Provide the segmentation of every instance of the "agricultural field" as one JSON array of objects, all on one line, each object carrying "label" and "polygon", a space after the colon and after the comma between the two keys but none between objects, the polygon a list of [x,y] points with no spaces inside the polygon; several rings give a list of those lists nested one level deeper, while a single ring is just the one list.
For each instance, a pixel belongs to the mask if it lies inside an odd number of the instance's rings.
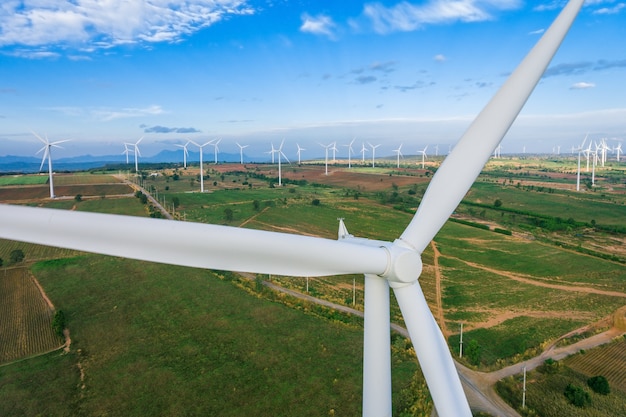
[{"label": "agricultural field", "polygon": [[28,268],[9,268],[0,273],[0,365],[22,358],[42,353],[59,348],[63,343],[62,339],[54,333],[52,325],[53,310],[43,297],[36,284]]},{"label": "agricultural field", "polygon": [[37,185],[46,184],[48,181],[48,175],[2,175],[0,178],[0,187],[7,186],[30,185]]},{"label": "agricultural field", "polygon": [[[542,417],[549,417],[573,416],[582,417],[618,417],[626,415],[626,404],[624,400],[626,393],[626,374],[624,361],[626,357],[626,339],[621,338],[607,345],[573,355],[555,364],[549,373],[540,368],[527,374],[526,399],[526,407]],[[523,384],[521,375],[517,374],[497,383],[497,391],[517,410],[521,412],[521,404]],[[583,407],[570,404],[564,394],[565,389],[568,384],[572,384],[583,389],[589,394],[590,404]],[[588,386],[588,379],[595,376],[603,376],[608,380],[611,393],[607,395],[596,393]]]},{"label": "agricultural field", "polygon": [[[607,317],[626,304],[626,258],[621,248],[625,194],[620,182],[597,192],[576,193],[556,187],[568,179],[538,167],[529,178],[537,184],[553,181],[555,191],[548,192],[502,184],[502,166],[487,171],[423,255],[424,269],[420,282],[432,310],[443,329],[452,351],[458,351],[460,326],[463,322],[465,347],[471,342],[476,351],[460,360],[465,365],[488,372],[535,356],[567,334],[599,332],[610,326]],[[293,302],[289,296],[261,290],[255,283],[226,273],[175,268],[102,257],[66,255],[62,259],[38,264],[33,269],[55,303],[71,313],[69,324],[76,339],[72,347],[88,353],[72,353],[73,363],[83,369],[90,396],[85,409],[95,413],[132,414],[143,406],[141,398],[163,396],[162,406],[173,404],[187,409],[193,401],[199,401],[197,410],[229,415],[215,400],[195,399],[206,376],[192,373],[201,366],[214,369],[225,382],[240,381],[239,392],[254,398],[261,393],[247,381],[262,370],[247,365],[250,358],[228,328],[237,328],[230,320],[268,323],[290,328],[305,328],[322,338],[320,331],[297,323],[302,318],[333,329],[327,340],[338,339],[354,355],[362,349],[338,334],[345,331],[361,339],[358,320],[339,318]],[[177,203],[176,213],[185,220],[336,238],[339,218],[343,218],[351,234],[385,240],[394,240],[407,225],[436,166],[428,165],[426,170],[378,167],[373,174],[362,168],[350,172],[344,167],[334,167],[330,176],[323,175],[324,166],[283,167],[283,187],[275,187],[275,167],[231,164],[208,167],[204,193],[199,193],[197,170],[168,170],[140,179],[142,185],[167,206]],[[308,294],[362,311],[363,276],[309,278]],[[137,198],[107,199],[45,202],[46,206],[66,209],[147,215]],[[291,348],[297,359],[280,354],[294,378],[290,385],[320,371],[319,384],[329,379],[343,381],[349,377],[326,375],[331,369],[344,369],[342,352],[338,363],[311,359],[303,370],[296,365],[307,351]],[[159,385],[125,395],[104,383],[109,377],[126,390],[141,383],[138,379],[120,380],[109,372],[149,374],[151,379],[164,380],[180,400]],[[301,398],[282,384],[276,385],[277,402],[270,405],[259,399],[258,409],[244,408],[246,413],[263,414],[286,406],[285,398]],[[360,405],[360,381],[349,381],[357,390],[311,388],[323,396]],[[254,342],[260,356],[254,360],[267,361],[266,352],[282,349],[253,334],[254,325],[232,331]],[[415,360],[400,353],[402,365],[394,376],[399,390],[405,389],[414,376]],[[306,277],[259,276],[256,282],[265,281],[306,293]],[[567,230],[549,229],[507,209],[528,212],[531,219],[573,218],[575,222]],[[215,343],[236,355],[220,355],[200,345],[209,343],[205,332],[220,334]],[[216,280],[260,305],[252,306],[213,287]],[[282,319],[264,316],[268,304],[294,322],[287,325]],[[232,405],[237,401],[234,395],[214,387],[216,395]],[[284,329],[266,330],[278,340],[291,341]],[[359,415],[358,408],[333,408],[338,415]],[[226,302],[255,310],[254,315],[226,308]],[[393,299],[391,319],[402,326],[402,318]],[[574,370],[563,373],[565,379],[579,378]],[[282,374],[268,377],[269,382],[288,378]],[[113,397],[122,398],[120,409],[110,402]],[[350,368],[361,370],[360,359],[356,358]],[[136,341],[149,353],[142,359]],[[401,401],[393,407],[406,407],[406,398]],[[404,346],[395,335],[393,345]],[[600,226],[616,227],[615,231],[604,230]],[[318,342],[326,348],[335,342]],[[494,207],[494,200],[501,200],[501,207]],[[588,224],[590,215],[598,227]],[[184,363],[178,366],[169,355]],[[297,342],[309,346],[297,335]],[[335,404],[335,399],[319,401]]]}]

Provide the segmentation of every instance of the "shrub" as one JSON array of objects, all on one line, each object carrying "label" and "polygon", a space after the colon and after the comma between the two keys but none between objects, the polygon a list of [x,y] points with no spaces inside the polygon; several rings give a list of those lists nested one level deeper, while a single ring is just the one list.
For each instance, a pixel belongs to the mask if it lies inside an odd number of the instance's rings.
[{"label": "shrub", "polygon": [[581,387],[574,385],[570,383],[565,388],[564,394],[570,403],[578,407],[584,407],[591,404],[591,398],[588,392]]},{"label": "shrub", "polygon": [[555,374],[559,372],[561,368],[561,363],[552,359],[553,358],[549,358],[544,361],[544,362],[538,369],[539,372],[546,374]]},{"label": "shrub", "polygon": [[17,263],[21,262],[25,259],[25,255],[23,251],[20,249],[16,249],[10,252],[10,261],[13,263]]},{"label": "shrub", "polygon": [[62,310],[58,310],[55,314],[52,322],[52,326],[54,331],[58,336],[62,337],[63,335],[63,331],[65,327],[65,318],[64,314]]},{"label": "shrub", "polygon": [[313,199],[312,201],[312,205],[317,206],[321,205],[320,204],[320,200],[318,199]]},{"label": "shrub", "polygon": [[589,378],[587,381],[588,386],[595,392],[599,394],[606,395],[610,394],[610,387],[608,382],[606,378],[601,375],[600,375]]}]

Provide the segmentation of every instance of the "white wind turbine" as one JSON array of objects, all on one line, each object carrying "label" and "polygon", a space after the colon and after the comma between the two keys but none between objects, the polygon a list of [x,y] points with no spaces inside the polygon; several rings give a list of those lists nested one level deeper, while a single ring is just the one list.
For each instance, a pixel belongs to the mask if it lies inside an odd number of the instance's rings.
[{"label": "white wind turbine", "polygon": [[[0,204],[0,238],[15,240],[156,262],[194,267],[255,273],[310,277],[365,273],[363,393],[363,415],[367,417],[392,415],[389,306],[391,288],[394,292],[435,406],[438,415],[442,417],[468,417],[472,414],[447,344],[429,308],[418,281],[422,268],[421,254],[448,219],[478,176],[493,151],[506,133],[541,77],[582,5],[583,0],[571,0],[536,45],[472,123],[432,178],[415,215],[400,237],[391,243],[352,237],[341,223],[338,241],[323,238],[233,227],[157,219]],[[161,242],[177,236],[185,236],[174,248]]]},{"label": "white wind turbine", "polygon": [[426,147],[422,150],[417,152],[422,154],[422,169],[424,169],[425,165],[426,153],[426,149],[427,151],[428,146],[424,146]]},{"label": "white wind turbine", "polygon": [[283,139],[278,149],[274,150],[278,155],[278,175],[279,181],[278,185],[282,187],[282,180],[281,161],[281,156],[285,158],[288,163],[290,163],[290,162],[286,156],[282,151],[282,150],[284,143],[284,139]]},{"label": "white wind turbine", "polygon": [[303,150],[307,150],[305,148],[301,148],[298,143],[297,145],[297,149],[298,165],[302,164],[301,163],[301,153]]},{"label": "white wind turbine", "polygon": [[133,150],[135,162],[135,173],[138,174],[138,156],[141,156],[138,146],[138,145],[143,139],[143,135],[137,142],[133,143],[125,143],[125,145],[134,147],[133,148]]},{"label": "white wind turbine", "polygon": [[187,147],[191,142],[189,139],[186,144],[182,145],[178,144],[174,145],[183,149],[183,157],[184,167],[186,170],[187,166],[187,163],[188,151]]},{"label": "white wind turbine", "polygon": [[619,143],[618,144],[615,148],[614,146],[614,150],[616,154],[616,161],[619,162],[620,160],[620,155],[622,152],[621,145],[623,144]]},{"label": "white wind turbine", "polygon": [[402,154],[401,152],[402,144],[401,144],[398,149],[393,150],[397,155],[397,168],[400,168],[400,158],[404,156]]},{"label": "white wind turbine", "polygon": [[580,175],[581,155],[582,151],[583,153],[583,148],[588,136],[588,133],[579,147],[572,149],[578,152],[577,175],[576,190],[580,192]]},{"label": "white wind turbine", "polygon": [[328,152],[331,147],[332,145],[333,147],[333,143],[326,145],[324,145],[320,143],[320,147],[321,145],[325,150],[325,175],[328,175]]},{"label": "white wind turbine", "polygon": [[592,153],[591,148],[592,144],[590,140],[588,147],[588,148],[583,151],[586,157],[586,172],[589,172],[590,157]]},{"label": "white wind turbine", "polygon": [[212,144],[214,147],[214,163],[217,164],[218,164],[218,154],[219,150],[218,145],[221,140],[221,139],[222,138],[218,139],[213,143]]},{"label": "white wind turbine", "polygon": [[125,150],[121,153],[124,154],[126,157],[126,163],[128,166],[129,162],[129,153],[133,152],[132,151],[128,146],[130,145],[128,143],[124,143]]},{"label": "white wind turbine", "polygon": [[355,138],[354,137],[350,143],[346,145],[341,145],[347,147],[348,151],[348,167],[350,170],[351,166],[351,155],[354,151],[352,147],[353,144],[355,140]]},{"label": "white wind turbine", "polygon": [[365,154],[367,151],[367,147],[366,149],[365,143],[362,143],[362,147],[361,151],[362,157],[362,163],[365,163]]},{"label": "white wind turbine", "polygon": [[332,147],[330,148],[333,152],[333,163],[337,162],[336,161],[336,153],[338,150],[336,144],[336,142],[333,142],[332,145]]},{"label": "white wind turbine", "polygon": [[275,162],[274,156],[276,151],[276,150],[273,145],[273,141],[271,144],[271,150],[264,153],[267,153],[271,155],[271,161],[273,165]]},{"label": "white wind turbine", "polygon": [[204,191],[204,184],[203,179],[204,175],[203,168],[203,148],[208,145],[213,143],[214,139],[209,141],[201,145],[195,142],[191,141],[189,142],[191,143],[199,148],[199,159],[200,179],[201,193],[205,192]]},{"label": "white wind turbine", "polygon": [[56,197],[54,193],[53,176],[52,162],[51,155],[51,148],[54,147],[61,148],[59,144],[70,140],[62,140],[53,142],[49,142],[46,134],[45,138],[42,138],[34,132],[32,132],[44,145],[37,153],[43,152],[43,155],[39,171],[41,171],[47,158],[48,162],[49,180],[50,198],[53,199]]},{"label": "white wind turbine", "polygon": [[250,145],[240,145],[240,144],[236,142],[236,143],[240,150],[240,164],[243,165],[243,149],[249,146]]},{"label": "white wind turbine", "polygon": [[372,167],[375,167],[375,149],[381,145],[382,144],[372,145],[372,144],[368,142],[368,144],[371,148],[372,152]]}]

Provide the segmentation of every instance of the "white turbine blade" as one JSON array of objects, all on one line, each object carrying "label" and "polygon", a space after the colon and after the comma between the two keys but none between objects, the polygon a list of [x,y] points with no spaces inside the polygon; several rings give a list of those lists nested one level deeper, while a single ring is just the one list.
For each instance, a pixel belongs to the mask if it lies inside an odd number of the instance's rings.
[{"label": "white turbine blade", "polygon": [[[0,204],[0,234],[1,238],[148,261],[193,267],[292,276],[323,276],[358,273],[382,274],[386,270],[388,262],[388,252],[382,248],[313,237],[223,226],[167,220],[8,205]],[[177,241],[175,251],[170,244],[173,236],[185,237]]]},{"label": "white turbine blade", "polygon": [[394,288],[394,292],[417,356],[421,368],[439,416],[451,417],[472,416],[470,408],[462,388],[461,382],[453,360],[446,342],[428,306],[420,286],[417,281],[411,284]]},{"label": "white turbine blade", "polygon": [[49,147],[50,146],[46,145],[39,151],[37,153],[41,152],[42,150],[44,151],[39,171],[41,171],[45,162],[46,158],[50,157],[49,156]]},{"label": "white turbine blade", "polygon": [[289,164],[291,164],[290,160],[287,157],[281,150],[280,153],[285,159]]},{"label": "white turbine blade", "polygon": [[137,145],[142,141],[144,137],[142,136],[134,145],[136,146]]},{"label": "white turbine blade", "polygon": [[571,0],[539,41],[477,117],[436,172],[412,221],[400,238],[411,245],[421,253],[438,232],[468,191],[492,153],[508,130],[541,77],[574,20],[584,0]]},{"label": "white turbine blade", "polygon": [[35,137],[36,137],[43,143],[47,145],[48,145],[48,141],[45,139],[41,138],[38,134],[31,130],[31,131]]}]

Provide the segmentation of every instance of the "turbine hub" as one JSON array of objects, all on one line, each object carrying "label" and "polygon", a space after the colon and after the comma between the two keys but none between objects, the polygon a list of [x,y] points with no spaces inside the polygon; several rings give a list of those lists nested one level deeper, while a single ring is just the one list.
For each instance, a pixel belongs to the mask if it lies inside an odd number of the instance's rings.
[{"label": "turbine hub", "polygon": [[389,265],[387,269],[381,276],[385,278],[391,283],[396,283],[407,284],[417,281],[422,271],[422,262],[420,254],[413,249],[403,244],[402,241],[396,240],[394,243],[384,247],[389,251],[390,259]]}]

